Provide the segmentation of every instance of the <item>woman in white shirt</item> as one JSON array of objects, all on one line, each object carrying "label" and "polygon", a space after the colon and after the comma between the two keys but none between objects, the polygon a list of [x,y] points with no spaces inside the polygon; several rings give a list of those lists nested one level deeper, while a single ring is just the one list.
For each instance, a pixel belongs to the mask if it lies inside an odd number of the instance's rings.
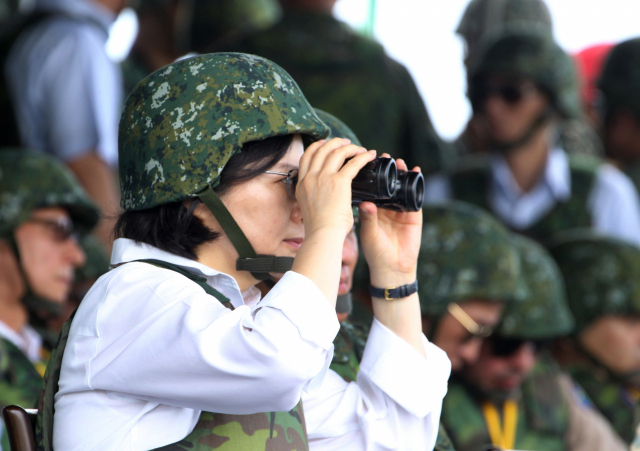
[{"label": "woman in white shirt", "polygon": [[[321,140],[328,132],[286,72],[266,59],[240,54],[211,54],[177,62],[143,79],[127,100],[120,124],[119,147],[123,213],[117,223],[111,271],[98,280],[82,302],[70,326],[65,348],[51,359],[61,366],[58,390],[48,381],[47,392],[54,392],[55,412],[52,427],[45,413],[40,438],[44,450],[211,450],[224,445],[225,449],[350,449],[427,449],[435,442],[441,405],[449,372],[448,359],[421,334],[419,302],[413,288],[421,229],[421,214],[381,211],[369,202],[361,206],[363,250],[371,269],[371,285],[382,289],[407,286],[397,300],[373,299],[375,320],[370,339],[374,352],[362,359],[362,382],[348,386],[327,376],[338,326],[334,308],[340,276],[342,245],[353,224],[350,185],[357,172],[376,155],[343,139]],[[262,301],[255,283],[275,272],[287,272]],[[304,413],[299,401],[303,392],[310,394]]]}]

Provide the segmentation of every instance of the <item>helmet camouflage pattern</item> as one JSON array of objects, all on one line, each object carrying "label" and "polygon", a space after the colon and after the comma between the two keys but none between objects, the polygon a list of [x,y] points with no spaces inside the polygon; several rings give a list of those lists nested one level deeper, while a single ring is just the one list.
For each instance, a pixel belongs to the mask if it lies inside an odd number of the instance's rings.
[{"label": "helmet camouflage pattern", "polygon": [[551,251],[564,277],[569,305],[576,322],[577,333],[602,316],[617,315],[640,315],[640,249],[629,243],[584,232],[573,237],[558,242],[551,247]]},{"label": "helmet camouflage pattern", "polygon": [[448,305],[453,302],[459,303],[471,299],[480,299],[498,302],[508,302],[521,295],[522,285],[520,281],[520,264],[517,251],[510,237],[511,233],[491,215],[480,208],[461,202],[452,202],[445,204],[422,207],[424,222],[421,247],[418,259],[418,273],[419,291],[422,314],[437,318],[445,313]]},{"label": "helmet camouflage pattern", "polygon": [[[468,64],[468,97],[474,100],[474,89],[483,78],[492,73],[529,79],[535,83],[539,89],[549,96],[551,102],[559,114],[566,118],[580,117],[580,104],[577,75],[574,61],[554,41],[548,34],[542,33],[533,27],[518,26],[506,29],[502,32],[487,36],[478,52]],[[473,105],[475,110],[478,105]]]},{"label": "helmet camouflage pattern", "polygon": [[14,230],[29,218],[33,210],[40,208],[53,207],[62,207],[67,210],[77,230],[83,233],[87,233],[95,226],[99,219],[99,210],[89,199],[70,171],[54,158],[44,154],[30,152],[24,149],[3,149],[0,153],[0,238],[10,239],[13,235]]},{"label": "helmet camouflage pattern", "polygon": [[467,44],[468,55],[472,54],[476,48],[486,34],[498,31],[506,27],[523,24],[536,27],[542,32],[548,33],[552,37],[552,21],[550,12],[544,1],[540,0],[472,0],[468,5],[458,26],[456,33],[462,36]]},{"label": "helmet camouflage pattern", "polygon": [[192,197],[209,186],[214,189],[219,182],[220,174],[230,157],[240,151],[244,143],[276,136],[300,133],[306,141],[325,138],[330,131],[318,118],[297,85],[283,69],[266,59],[251,55],[232,53],[216,53],[180,60],[153,73],[140,82],[126,100],[119,127],[119,164],[122,198],[121,205],[126,210],[139,210]]},{"label": "helmet camouflage pattern", "polygon": [[525,295],[516,301],[509,304],[505,310],[501,324],[497,332],[499,336],[513,338],[532,340],[546,339],[568,334],[573,330],[574,320],[568,306],[563,278],[557,265],[547,250],[531,239],[514,234],[513,239],[520,256],[522,279],[526,286]]},{"label": "helmet camouflage pattern", "polygon": [[629,108],[636,115],[640,116],[640,37],[622,42],[613,48],[606,61],[598,86],[606,98],[607,105],[614,108],[619,107]]},{"label": "helmet camouflage pattern", "polygon": [[322,110],[315,108],[316,113],[323,123],[329,127],[330,131],[330,138],[339,137],[349,139],[351,143],[360,146],[362,146],[358,138],[352,130],[342,121],[335,116]]}]

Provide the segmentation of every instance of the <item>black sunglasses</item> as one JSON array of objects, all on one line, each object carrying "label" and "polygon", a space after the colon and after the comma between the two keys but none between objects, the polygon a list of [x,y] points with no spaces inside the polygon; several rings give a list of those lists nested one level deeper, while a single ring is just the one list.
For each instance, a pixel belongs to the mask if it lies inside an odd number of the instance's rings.
[{"label": "black sunglasses", "polygon": [[475,86],[472,96],[474,103],[482,103],[488,98],[494,95],[498,96],[507,103],[511,105],[514,105],[518,103],[525,97],[536,91],[538,89],[532,83],[526,82],[494,83],[481,82]]},{"label": "black sunglasses", "polygon": [[26,222],[39,224],[48,228],[52,233],[56,241],[62,242],[71,239],[77,241],[80,237],[75,229],[73,223],[69,218],[63,217],[56,220],[52,219],[32,218],[28,219]]},{"label": "black sunglasses", "polygon": [[533,352],[537,352],[549,345],[549,341],[545,340],[531,340],[507,338],[493,336],[486,339],[493,355],[497,357],[510,357],[520,350],[524,346],[529,344],[532,348]]}]

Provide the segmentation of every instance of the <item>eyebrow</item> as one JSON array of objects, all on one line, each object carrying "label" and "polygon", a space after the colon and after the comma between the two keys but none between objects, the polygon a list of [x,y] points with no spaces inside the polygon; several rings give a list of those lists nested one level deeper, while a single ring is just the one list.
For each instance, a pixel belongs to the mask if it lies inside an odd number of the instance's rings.
[{"label": "eyebrow", "polygon": [[293,165],[289,163],[277,163],[272,169],[273,171],[280,172],[288,172],[291,170],[300,168],[296,165]]}]

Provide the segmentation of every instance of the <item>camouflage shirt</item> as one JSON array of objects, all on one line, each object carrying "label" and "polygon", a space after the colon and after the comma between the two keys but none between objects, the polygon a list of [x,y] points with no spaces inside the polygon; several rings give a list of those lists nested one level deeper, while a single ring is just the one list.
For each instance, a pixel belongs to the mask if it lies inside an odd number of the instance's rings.
[{"label": "camouflage shirt", "polygon": [[296,81],[312,105],[334,115],[347,124],[361,140],[364,147],[390,153],[393,157],[406,159],[411,165],[420,165],[424,174],[441,169],[447,152],[443,150],[445,145],[435,133],[424,104],[409,73],[404,66],[387,56],[381,45],[357,34],[345,24],[328,15],[298,12],[287,12],[278,24],[268,29],[227,44],[211,51],[237,51],[266,57],[283,67]]}]

